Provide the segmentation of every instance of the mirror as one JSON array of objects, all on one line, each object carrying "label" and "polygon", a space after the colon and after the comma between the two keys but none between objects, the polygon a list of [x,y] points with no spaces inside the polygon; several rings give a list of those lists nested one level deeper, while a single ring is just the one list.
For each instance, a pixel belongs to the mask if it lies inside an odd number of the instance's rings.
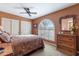
[{"label": "mirror", "polygon": [[62,31],[70,31],[74,25],[74,16],[64,16],[66,17],[61,17],[60,20],[61,27],[60,25]]}]

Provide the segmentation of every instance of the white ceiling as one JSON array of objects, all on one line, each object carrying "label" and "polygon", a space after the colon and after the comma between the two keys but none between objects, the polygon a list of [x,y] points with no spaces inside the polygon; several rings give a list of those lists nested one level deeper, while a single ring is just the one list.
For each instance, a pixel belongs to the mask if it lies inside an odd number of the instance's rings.
[{"label": "white ceiling", "polygon": [[76,3],[22,3],[22,5],[26,7],[30,7],[32,13],[33,12],[37,12],[37,14],[32,14],[32,16],[31,17],[26,14],[20,14],[20,12],[25,12],[25,10],[21,8],[17,9],[16,7],[22,7],[20,3],[0,3],[0,11],[2,11],[6,12],[20,16],[25,17],[30,19],[34,19],[45,15],[50,13],[53,12],[57,11],[70,6],[74,5]]}]

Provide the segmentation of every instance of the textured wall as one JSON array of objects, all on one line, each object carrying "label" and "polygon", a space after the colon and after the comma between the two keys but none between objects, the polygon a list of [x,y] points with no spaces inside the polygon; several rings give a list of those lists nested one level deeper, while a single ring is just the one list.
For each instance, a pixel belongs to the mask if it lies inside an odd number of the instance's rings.
[{"label": "textured wall", "polygon": [[[41,20],[45,20],[43,19],[48,18],[55,24],[56,33],[55,33],[56,35],[59,31],[60,33],[60,27],[59,18],[67,15],[76,15],[76,19],[78,23],[77,24],[79,27],[79,4],[76,4],[76,5],[66,8],[62,10],[60,10],[56,12],[46,15],[42,17],[40,17],[32,21],[33,24],[39,24]],[[36,28],[32,28],[32,32],[33,34],[37,34],[38,33],[38,29]]]}]

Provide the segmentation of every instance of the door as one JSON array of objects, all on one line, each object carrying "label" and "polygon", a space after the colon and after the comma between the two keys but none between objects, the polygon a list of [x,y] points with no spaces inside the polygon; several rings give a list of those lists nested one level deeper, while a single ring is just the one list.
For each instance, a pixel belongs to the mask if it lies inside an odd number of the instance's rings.
[{"label": "door", "polygon": [[19,20],[12,20],[12,34],[15,35],[19,35]]},{"label": "door", "polygon": [[10,31],[11,27],[11,20],[7,18],[2,18],[2,20],[1,24],[3,28],[3,31],[5,31],[11,34],[11,29]]},{"label": "door", "polygon": [[21,21],[21,35],[26,35],[31,34],[31,22]]}]

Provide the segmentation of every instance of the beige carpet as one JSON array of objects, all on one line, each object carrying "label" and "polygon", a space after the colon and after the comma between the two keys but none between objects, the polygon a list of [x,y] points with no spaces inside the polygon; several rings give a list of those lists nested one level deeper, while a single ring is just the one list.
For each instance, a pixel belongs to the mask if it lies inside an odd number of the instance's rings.
[{"label": "beige carpet", "polygon": [[38,50],[30,54],[30,56],[64,56],[66,55],[56,50],[56,47],[47,43],[43,43],[45,44],[45,48],[43,49]]}]

